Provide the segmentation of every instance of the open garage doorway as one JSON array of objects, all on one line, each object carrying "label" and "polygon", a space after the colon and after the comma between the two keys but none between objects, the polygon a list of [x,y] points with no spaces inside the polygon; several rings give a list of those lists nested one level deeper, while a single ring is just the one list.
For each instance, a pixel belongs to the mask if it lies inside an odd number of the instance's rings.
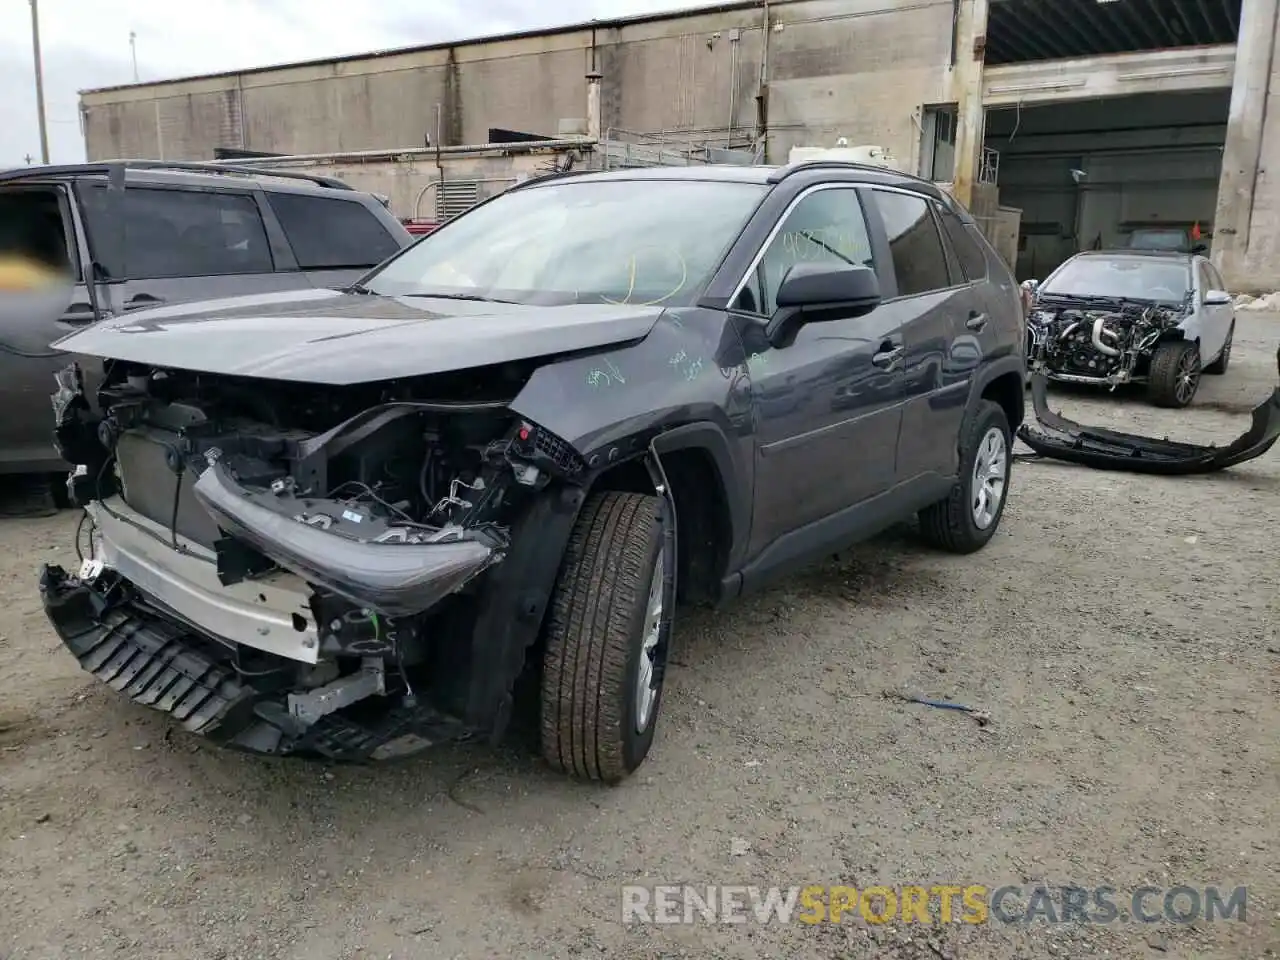
[{"label": "open garage doorway", "polygon": [[1016,268],[1018,279],[1043,278],[1057,265],[1080,250],[1125,247],[1134,239],[1134,230],[1160,228],[1187,230],[1190,238],[1209,245],[1212,234],[1231,90],[1223,89],[1196,92],[1145,94],[1088,101],[992,108],[987,111],[985,146],[999,156],[999,203],[1022,209]]}]

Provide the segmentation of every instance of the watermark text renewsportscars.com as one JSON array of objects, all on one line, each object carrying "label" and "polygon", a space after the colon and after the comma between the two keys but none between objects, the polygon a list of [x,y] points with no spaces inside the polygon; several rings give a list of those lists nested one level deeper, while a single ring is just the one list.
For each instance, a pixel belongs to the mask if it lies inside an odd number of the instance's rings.
[{"label": "watermark text renewsportscars.com", "polygon": [[976,884],[936,885],[883,886],[811,885],[804,886],[690,885],[623,886],[621,893],[622,923],[686,924],[705,923],[812,924],[844,922],[942,924],[1116,923],[1121,922],[1188,924],[1196,921],[1247,920],[1247,887],[1140,886],[1126,892],[1110,886],[989,886]]}]

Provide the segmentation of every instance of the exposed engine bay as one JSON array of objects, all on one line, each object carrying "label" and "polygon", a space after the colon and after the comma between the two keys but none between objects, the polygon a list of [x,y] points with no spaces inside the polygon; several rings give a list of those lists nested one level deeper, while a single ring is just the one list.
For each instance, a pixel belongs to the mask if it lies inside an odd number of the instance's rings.
[{"label": "exposed engine bay", "polygon": [[1091,301],[1078,304],[1039,303],[1028,314],[1028,366],[1033,371],[1039,371],[1054,380],[1115,386],[1145,379],[1152,354],[1163,338],[1176,334],[1178,326],[1186,317],[1186,306],[1122,300],[1109,302],[1106,306],[1094,306]]},{"label": "exposed engine bay", "polygon": [[[455,641],[475,620],[487,572],[507,558],[513,529],[535,498],[554,481],[571,484],[586,468],[570,445],[507,409],[530,372],[521,365],[430,378],[430,383],[323,388],[305,384],[257,381],[114,363],[92,411],[77,367],[62,372],[54,400],[60,453],[78,467],[68,486],[92,525],[77,573],[47,567],[41,583],[47,610],[83,666],[135,699],[167,710],[199,733],[221,729],[231,745],[273,753],[315,753],[339,759],[399,754],[460,733],[449,716],[465,716],[476,690],[420,692],[445,675],[461,675],[456,661],[471,654]],[[337,712],[371,705],[368,723]]]}]

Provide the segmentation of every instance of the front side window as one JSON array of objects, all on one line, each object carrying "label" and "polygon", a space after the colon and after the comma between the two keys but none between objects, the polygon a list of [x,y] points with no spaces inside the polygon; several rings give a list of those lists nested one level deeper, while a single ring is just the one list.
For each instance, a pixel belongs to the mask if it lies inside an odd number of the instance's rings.
[{"label": "front side window", "polygon": [[37,188],[19,187],[0,189],[0,257],[28,261],[62,276],[76,273],[76,260],[69,223],[64,218],[62,199],[56,188]]},{"label": "front side window", "polygon": [[571,179],[512,190],[457,217],[417,243],[365,281],[366,289],[388,296],[450,296],[544,305],[587,303],[686,306],[695,301],[769,188],[763,184],[717,181],[646,179],[577,181]]},{"label": "front side window", "polygon": [[[247,194],[127,186],[120,194],[123,232],[123,278],[149,279],[270,273],[274,267],[265,230],[255,199]],[[106,186],[92,183],[82,192],[84,213],[91,244],[101,245],[111,236]]]},{"label": "front side window", "polygon": [[770,315],[775,311],[778,288],[789,270],[798,263],[821,263],[875,267],[863,209],[856,189],[849,187],[816,190],[799,201],[789,213],[764,254],[752,280],[743,290],[735,307],[751,313]]},{"label": "front side window", "polygon": [[878,189],[873,192],[886,229],[900,296],[912,296],[946,288],[951,285],[945,252],[928,201],[920,197]]},{"label": "front side window", "polygon": [[1063,264],[1038,290],[1038,296],[1096,297],[1181,302],[1187,295],[1192,281],[1188,263],[1129,255],[1113,256],[1080,256]]}]

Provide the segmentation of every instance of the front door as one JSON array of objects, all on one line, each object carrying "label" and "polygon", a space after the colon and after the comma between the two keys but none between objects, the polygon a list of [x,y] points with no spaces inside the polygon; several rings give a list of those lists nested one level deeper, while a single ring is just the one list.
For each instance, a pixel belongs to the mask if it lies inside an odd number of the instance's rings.
[{"label": "front door", "polygon": [[[756,492],[751,541],[753,555],[785,534],[825,518],[888,490],[894,484],[894,463],[901,417],[903,347],[897,312],[879,308],[866,315],[805,324],[792,345],[773,350],[760,337],[747,344],[756,424]],[[858,190],[854,186],[826,185],[805,194],[792,208],[774,236],[735,306],[759,318],[760,329],[775,307],[778,286],[790,268],[801,261],[876,266]]]},{"label": "front door", "polygon": [[1234,317],[1234,307],[1231,303],[1214,305],[1205,303],[1209,291],[1226,291],[1222,279],[1212,264],[1207,260],[1199,260],[1198,281],[1200,288],[1197,292],[1198,308],[1203,314],[1202,347],[1201,351],[1203,364],[1207,365],[1219,356],[1226,342]]},{"label": "front door", "polygon": [[75,358],[50,349],[52,343],[92,322],[95,317],[84,280],[84,268],[67,187],[61,184],[20,183],[0,187],[0,256],[13,257],[49,270],[52,282],[19,290],[5,291],[0,298],[0,392],[6,414],[0,422],[0,473],[55,471],[65,469],[52,444],[53,420],[51,397],[55,389],[54,373]]}]

